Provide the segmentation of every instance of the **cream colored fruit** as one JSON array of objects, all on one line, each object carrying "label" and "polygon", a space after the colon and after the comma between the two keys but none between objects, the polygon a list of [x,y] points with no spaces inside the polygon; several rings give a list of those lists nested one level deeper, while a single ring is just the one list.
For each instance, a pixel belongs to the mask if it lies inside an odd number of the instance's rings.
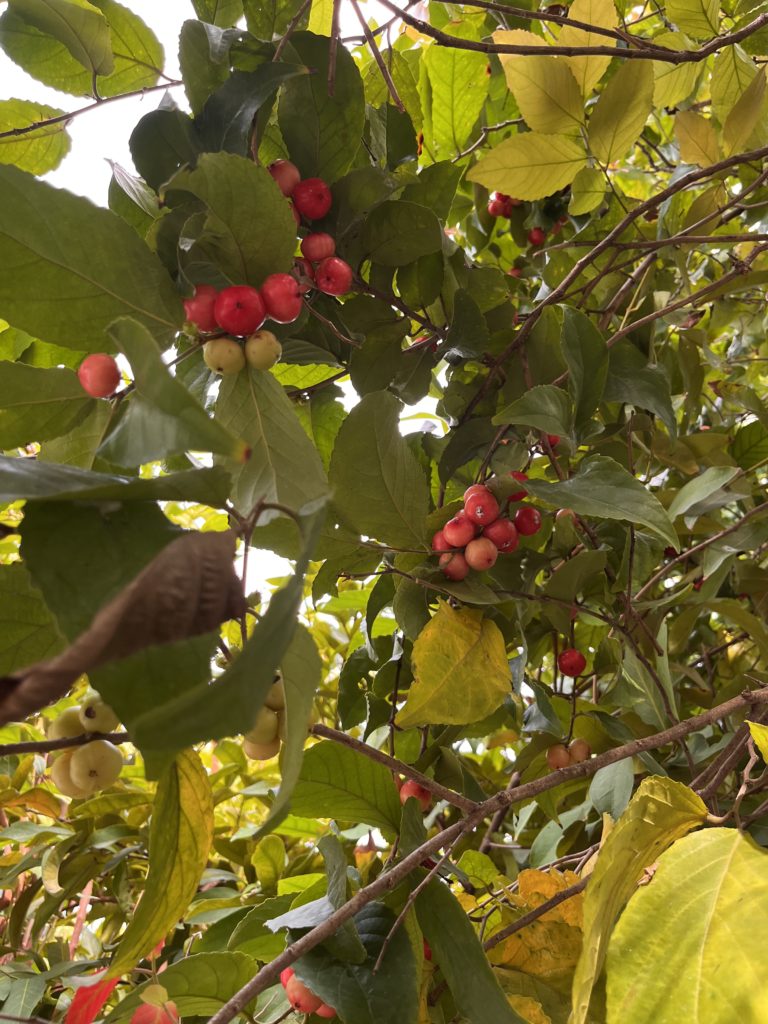
[{"label": "cream colored fruit", "polygon": [[254,760],[266,760],[270,759],[278,754],[281,746],[280,739],[277,737],[271,741],[266,743],[256,743],[250,740],[246,737],[243,742],[243,750],[247,757]]},{"label": "cream colored fruit", "polygon": [[86,731],[80,718],[80,706],[74,706],[64,710],[58,717],[51,722],[47,734],[49,739],[54,740],[69,738],[83,735]]},{"label": "cream colored fruit", "polygon": [[277,676],[266,697],[265,704],[267,707],[275,711],[279,711],[284,708],[286,702],[284,684],[281,676]]},{"label": "cream colored fruit", "polygon": [[250,367],[259,370],[267,370],[273,367],[280,359],[282,352],[282,346],[274,334],[266,330],[259,330],[247,338],[245,344],[245,359]]},{"label": "cream colored fruit", "polygon": [[257,744],[267,744],[272,742],[278,735],[279,724],[277,712],[265,706],[259,710],[255,723],[251,730],[245,734],[245,738],[251,742]]},{"label": "cream colored fruit", "polygon": [[123,765],[123,759],[120,750],[108,740],[94,740],[77,749],[72,754],[70,762],[70,771],[72,782],[85,791],[88,795],[113,785],[120,775]]},{"label": "cream colored fruit", "polygon": [[206,342],[203,346],[203,357],[206,364],[211,370],[223,375],[229,375],[236,374],[245,367],[246,362],[243,350],[239,343],[230,338],[217,338]]},{"label": "cream colored fruit", "polygon": [[57,757],[49,767],[51,779],[56,788],[62,795],[73,798],[81,798],[89,795],[86,791],[74,783],[71,776],[71,760],[73,751],[65,751]]},{"label": "cream colored fruit", "polygon": [[118,717],[111,707],[103,701],[100,695],[95,691],[89,691],[80,707],[79,716],[81,722],[86,731],[107,733],[115,730],[119,724]]}]

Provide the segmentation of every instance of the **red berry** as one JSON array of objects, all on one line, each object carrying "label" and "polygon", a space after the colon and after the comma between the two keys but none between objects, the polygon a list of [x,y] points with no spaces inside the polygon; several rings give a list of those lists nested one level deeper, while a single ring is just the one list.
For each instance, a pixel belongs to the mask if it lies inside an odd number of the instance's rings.
[{"label": "red berry", "polygon": [[664,556],[667,558],[674,558],[677,556],[677,552],[675,548],[671,546],[667,546],[664,551]]},{"label": "red berry", "polygon": [[511,276],[515,278],[520,278],[522,275],[522,270],[517,267],[511,267],[507,272],[508,276]]},{"label": "red berry", "polygon": [[492,567],[495,563],[498,557],[498,549],[493,541],[483,536],[469,542],[465,549],[464,555],[468,565],[473,569],[479,571],[483,571]]},{"label": "red berry", "polygon": [[541,526],[542,520],[540,512],[535,508],[531,506],[524,506],[518,510],[515,515],[514,522],[518,532],[525,536],[531,536],[538,532]]},{"label": "red berry", "polygon": [[294,975],[288,982],[285,987],[286,995],[292,1007],[302,1013],[313,1013],[323,1004],[321,999],[313,994],[311,990],[296,977]]},{"label": "red berry", "polygon": [[535,246],[540,245],[546,240],[546,231],[539,227],[533,227],[528,233],[528,240],[530,244]]},{"label": "red berry", "polygon": [[423,943],[423,953],[425,960],[432,961],[432,951],[430,945],[424,938]]},{"label": "red berry", "polygon": [[218,291],[213,286],[203,284],[195,287],[193,298],[184,299],[184,307],[186,319],[197,326],[200,331],[209,332],[217,329],[213,308]]},{"label": "red berry", "polygon": [[316,287],[325,294],[336,295],[346,294],[351,288],[353,276],[352,268],[343,259],[333,256],[320,261],[315,274]]},{"label": "red berry", "polygon": [[586,659],[582,653],[578,650],[573,648],[567,648],[560,653],[557,660],[558,667],[561,673],[566,676],[575,677],[579,676],[584,670],[586,666]]},{"label": "red berry", "polygon": [[442,530],[443,535],[450,548],[462,548],[470,541],[474,538],[475,534],[474,524],[465,516],[457,515],[446,523]]},{"label": "red berry", "polygon": [[400,788],[400,800],[401,804],[405,804],[406,800],[411,797],[415,798],[421,806],[422,812],[426,812],[430,806],[432,801],[432,795],[429,790],[422,786],[414,780],[409,779],[404,782]]},{"label": "red berry", "polygon": [[261,295],[256,289],[249,286],[231,286],[221,291],[216,298],[214,305],[214,316],[219,327],[228,333],[238,336],[245,336],[253,333],[261,327],[266,316],[266,310]]},{"label": "red berry", "polygon": [[432,550],[438,552],[449,551],[452,546],[446,539],[442,530],[438,530],[433,536],[432,541]]},{"label": "red berry", "polygon": [[115,391],[121,379],[120,371],[114,358],[108,354],[96,353],[85,357],[80,366],[77,373],[80,384],[85,392],[92,397],[99,398],[111,396]]},{"label": "red berry", "polygon": [[505,215],[505,201],[497,194],[493,194],[488,203],[487,209],[490,216],[495,217],[500,217]]},{"label": "red berry", "polygon": [[509,519],[503,518],[498,518],[483,529],[483,536],[491,541],[495,545],[499,552],[510,553],[516,549],[519,543],[518,532],[515,526]]},{"label": "red berry", "polygon": [[313,287],[315,278],[315,272],[311,262],[307,259],[303,258],[295,258],[292,273],[299,285],[299,293],[303,295],[307,293]]},{"label": "red berry", "polygon": [[179,1021],[179,1013],[175,1002],[168,1000],[161,1006],[147,1003],[143,1003],[133,1011],[130,1020],[130,1024],[171,1024]]},{"label": "red berry", "polygon": [[335,254],[335,241],[331,235],[326,233],[318,232],[307,235],[302,241],[300,248],[304,257],[314,262],[318,262]]},{"label": "red berry", "polygon": [[564,744],[555,744],[546,750],[546,759],[548,766],[551,770],[555,770],[569,766],[572,762],[571,756]]},{"label": "red berry", "polygon": [[486,488],[484,493],[474,493],[465,504],[465,511],[468,519],[481,526],[492,523],[499,515],[500,510],[498,502],[492,493]]},{"label": "red berry", "polygon": [[560,441],[560,435],[548,434],[546,436],[547,441],[552,448],[556,447]]},{"label": "red berry", "polygon": [[283,987],[285,988],[289,980],[294,976],[295,972],[292,967],[286,967],[280,974],[280,981]]},{"label": "red berry", "polygon": [[261,287],[260,292],[266,311],[267,316],[279,323],[290,323],[296,320],[301,312],[302,301],[298,283],[293,275],[281,273],[268,275]]},{"label": "red berry", "polygon": [[295,164],[288,160],[280,159],[269,165],[268,170],[278,185],[284,196],[291,196],[294,189],[299,183],[301,179],[300,173]]},{"label": "red berry", "polygon": [[696,591],[700,591],[705,581],[705,577],[701,577],[693,583],[692,587]]},{"label": "red berry", "polygon": [[464,491],[463,500],[465,504],[475,495],[491,493],[485,484],[473,484]]},{"label": "red berry", "polygon": [[[509,501],[514,502],[522,500],[527,496],[527,491],[523,490],[518,490],[509,495]],[[512,471],[509,475],[514,479],[518,481],[527,481],[528,477],[527,474],[521,471]]]},{"label": "red berry", "polygon": [[297,209],[300,214],[310,220],[320,219],[328,213],[332,204],[332,197],[330,189],[324,180],[317,178],[309,178],[299,182],[292,191],[291,196]]},{"label": "red berry", "polygon": [[440,567],[446,577],[453,581],[460,581],[466,578],[470,570],[470,568],[463,554],[459,552],[447,552],[440,555],[439,562]]},{"label": "red berry", "polygon": [[336,1010],[324,1003],[322,1003],[320,1007],[315,1011],[315,1015],[321,1018],[331,1019],[336,1016]]}]

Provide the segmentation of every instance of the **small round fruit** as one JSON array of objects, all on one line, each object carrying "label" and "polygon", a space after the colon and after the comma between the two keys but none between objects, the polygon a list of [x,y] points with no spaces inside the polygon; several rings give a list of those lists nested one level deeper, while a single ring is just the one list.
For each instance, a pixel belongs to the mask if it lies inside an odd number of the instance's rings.
[{"label": "small round fruit", "polygon": [[354,274],[348,263],[336,256],[332,256],[321,261],[315,272],[315,282],[317,289],[326,294],[335,295],[343,295],[350,291]]},{"label": "small round fruit", "polygon": [[462,548],[474,538],[475,534],[475,530],[474,525],[467,516],[457,515],[447,522],[441,531],[450,548]]},{"label": "small round fruit", "polygon": [[443,531],[439,530],[433,535],[431,547],[433,551],[440,552],[450,551],[452,546],[448,541],[445,536]]},{"label": "small round fruit", "polygon": [[74,783],[71,774],[71,760],[73,752],[69,750],[62,753],[49,767],[50,776],[56,788],[62,795],[72,798],[82,798],[88,796],[89,792]]},{"label": "small round fruit", "polygon": [[315,277],[315,272],[311,262],[305,258],[295,258],[292,274],[297,281],[299,293],[303,295],[310,291],[314,285]]},{"label": "small round fruit", "polygon": [[275,180],[284,196],[290,197],[301,179],[300,173],[295,164],[288,160],[282,159],[278,159],[269,165],[268,170],[270,174]]},{"label": "small round fruit", "polygon": [[546,437],[548,443],[550,447],[555,448],[559,444],[561,439],[559,435],[551,434],[547,434]]},{"label": "small round fruit", "polygon": [[176,1024],[180,1018],[177,1006],[172,1000],[167,1000],[161,1005],[149,1003],[142,1003],[133,1013],[130,1019],[130,1024]]},{"label": "small round fruit", "polygon": [[299,1012],[308,1014],[313,1013],[323,1004],[321,999],[313,994],[309,988],[296,977],[294,975],[287,983],[285,987],[286,995],[292,1007]]},{"label": "small round fruit", "polygon": [[[511,502],[515,502],[520,501],[527,497],[527,490],[518,490],[510,494],[508,500]],[[527,481],[528,477],[527,474],[521,471],[511,471],[509,475],[514,479],[520,482]]]},{"label": "small round fruit", "polygon": [[286,702],[284,684],[281,676],[277,675],[265,699],[265,706],[275,711],[281,711],[285,706]]},{"label": "small round fruit", "polygon": [[500,194],[494,193],[489,201],[487,206],[488,214],[492,217],[496,218],[505,216],[505,204],[504,200]]},{"label": "small round fruit", "polygon": [[280,979],[281,985],[285,988],[289,980],[294,976],[295,972],[292,967],[287,967],[280,972]]},{"label": "small round fruit", "polygon": [[483,571],[492,567],[497,560],[499,551],[493,541],[483,536],[469,542],[465,549],[464,556],[470,568],[479,571]]},{"label": "small round fruit", "polygon": [[498,518],[483,529],[483,537],[489,539],[495,545],[499,552],[508,553],[512,552],[517,548],[519,541],[517,528],[509,519],[503,518]]},{"label": "small round fruit", "polygon": [[512,267],[507,271],[507,275],[516,278],[521,278],[522,274],[521,268],[516,267]]},{"label": "small round fruit", "polygon": [[95,691],[90,691],[86,696],[80,708],[79,716],[82,726],[86,731],[108,733],[116,729],[119,724],[119,718],[112,708],[104,702],[100,695]]},{"label": "small round fruit", "polygon": [[576,516],[573,510],[569,508],[563,508],[558,510],[555,515],[555,519],[558,523],[569,519],[571,522],[575,522]]},{"label": "small round fruit", "polygon": [[579,650],[572,648],[567,648],[560,653],[557,660],[558,668],[562,674],[571,677],[576,677],[582,674],[586,666],[586,658]]},{"label": "small round fruit", "polygon": [[548,748],[546,752],[546,759],[548,767],[552,770],[556,770],[567,767],[572,763],[571,756],[568,749],[564,744],[558,743]]},{"label": "small round fruit", "polygon": [[222,375],[231,375],[239,372],[246,366],[246,358],[241,345],[231,338],[215,338],[203,344],[203,359],[207,366],[213,371]]},{"label": "small round fruit", "polygon": [[540,245],[546,240],[546,231],[540,227],[533,227],[528,233],[528,240],[531,245],[536,246]]},{"label": "small round fruit", "polygon": [[441,555],[439,559],[439,565],[444,575],[452,581],[460,581],[466,578],[470,570],[470,568],[463,554],[459,552],[446,552]]},{"label": "small round fruit", "polygon": [[260,290],[261,297],[268,317],[279,323],[293,323],[301,313],[302,301],[298,283],[291,274],[277,273],[268,276],[264,281]]},{"label": "small round fruit", "polygon": [[194,324],[201,332],[208,332],[216,330],[217,326],[213,310],[214,305],[217,294],[217,289],[210,285],[202,284],[195,287],[193,296],[184,300],[184,307],[186,320]]},{"label": "small round fruit", "polygon": [[577,738],[570,743],[568,749],[572,763],[580,763],[590,759],[592,752],[589,743],[583,739]]},{"label": "small round fruit", "polygon": [[490,493],[488,488],[483,484],[472,484],[465,491],[462,500],[466,504],[474,495]]},{"label": "small round fruit", "polygon": [[74,706],[66,709],[51,722],[47,733],[48,739],[55,740],[82,736],[85,731],[80,717],[80,706]]},{"label": "small round fruit", "polygon": [[418,783],[414,780],[408,779],[401,785],[399,794],[401,804],[405,804],[406,800],[412,797],[416,799],[420,806],[423,813],[427,811],[432,802],[432,795],[430,791]]},{"label": "small round fruit", "polygon": [[332,204],[332,197],[330,189],[326,183],[320,178],[315,177],[302,180],[292,190],[291,197],[299,213],[310,220],[320,219],[328,213]]},{"label": "small round fruit", "polygon": [[320,1007],[315,1011],[315,1015],[320,1018],[329,1019],[336,1017],[336,1010],[324,1003],[322,1003]]},{"label": "small round fruit", "polygon": [[493,494],[486,488],[484,493],[474,493],[465,504],[464,509],[469,520],[480,526],[488,525],[498,518],[500,511],[499,505]]},{"label": "small round fruit", "polygon": [[244,345],[244,359],[251,368],[259,370],[269,370],[279,361],[282,351],[282,346],[276,337],[272,332],[262,329],[247,338]]},{"label": "small round fruit", "polygon": [[524,506],[515,513],[514,524],[519,534],[526,536],[531,536],[538,532],[541,526],[542,520],[540,512],[535,508],[531,506]]},{"label": "small round fruit", "polygon": [[423,951],[424,959],[428,961],[432,961],[432,951],[430,946],[428,942],[424,938],[423,943]]},{"label": "small round fruit", "polygon": [[260,708],[253,726],[245,735],[245,739],[254,744],[259,745],[271,743],[277,736],[279,723],[276,711],[266,706]]},{"label": "small round fruit", "polygon": [[111,396],[115,391],[121,379],[120,371],[114,357],[104,353],[95,353],[85,357],[77,372],[80,384],[85,392],[92,397],[103,398]]},{"label": "small round fruit", "polygon": [[117,781],[123,766],[123,758],[119,749],[108,740],[94,740],[73,751],[70,763],[70,772],[73,783],[89,795],[99,790],[108,788]]},{"label": "small round fruit", "polygon": [[218,294],[214,303],[214,314],[216,322],[221,329],[232,335],[241,336],[249,335],[260,328],[266,316],[265,305],[258,290],[246,285],[236,285],[224,289]]},{"label": "small round fruit", "polygon": [[335,255],[335,240],[329,233],[317,232],[308,235],[302,240],[300,248],[303,256],[314,263]]},{"label": "small round fruit", "polygon": [[278,754],[280,749],[280,739],[277,737],[269,743],[257,744],[248,739],[244,739],[242,748],[246,756],[253,760],[269,760]]}]

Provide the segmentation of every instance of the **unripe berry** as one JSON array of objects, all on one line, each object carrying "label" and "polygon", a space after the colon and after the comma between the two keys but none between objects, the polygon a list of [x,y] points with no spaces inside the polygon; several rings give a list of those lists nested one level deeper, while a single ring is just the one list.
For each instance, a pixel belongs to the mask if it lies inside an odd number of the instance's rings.
[{"label": "unripe berry", "polygon": [[466,578],[470,570],[469,566],[463,554],[459,552],[446,552],[441,555],[439,559],[439,565],[445,576],[453,581],[460,581]]},{"label": "unripe berry", "polygon": [[103,398],[111,396],[115,391],[121,379],[120,371],[114,358],[108,354],[96,353],[85,357],[80,366],[77,373],[80,384],[85,392],[92,397]]},{"label": "unripe berry", "polygon": [[524,506],[517,511],[514,519],[514,523],[518,532],[525,536],[530,536],[536,534],[540,528],[542,520],[540,512],[535,508],[531,506]]},{"label": "unripe berry", "polygon": [[313,1013],[323,1004],[321,999],[313,994],[309,988],[295,976],[290,978],[285,987],[286,995],[292,1007],[296,1010],[302,1013]]},{"label": "unripe berry", "polygon": [[257,370],[269,370],[279,361],[282,351],[282,347],[276,336],[271,332],[263,329],[256,332],[246,339],[244,346],[244,352],[245,360],[250,367]]},{"label": "unripe berry", "polygon": [[443,535],[450,548],[462,548],[474,538],[475,534],[475,528],[473,524],[466,515],[457,515],[446,523],[442,530]]},{"label": "unripe berry", "polygon": [[318,232],[307,235],[302,241],[300,247],[303,256],[314,263],[335,255],[335,240],[330,234]]},{"label": "unripe berry", "polygon": [[570,743],[568,749],[571,759],[573,763],[582,763],[590,758],[592,752],[589,743],[583,739],[577,738]]},{"label": "unripe berry", "polygon": [[239,285],[225,288],[217,295],[214,305],[214,315],[217,323],[221,329],[232,335],[243,336],[251,334],[259,328],[264,321],[266,314],[264,303],[259,292],[250,286]]},{"label": "unripe berry", "polygon": [[422,812],[426,812],[432,803],[432,795],[429,790],[422,786],[414,780],[409,779],[404,782],[400,788],[400,803],[404,805],[408,798],[412,797],[417,800],[421,808]]},{"label": "unripe berry", "polygon": [[119,776],[123,766],[123,759],[120,750],[107,740],[94,740],[75,750],[72,754],[69,766],[72,782],[89,795],[99,790],[107,788],[114,784]]},{"label": "unripe berry", "polygon": [[266,743],[258,744],[246,739],[243,742],[243,751],[248,758],[254,760],[269,760],[279,753],[281,743],[279,737],[275,737],[275,739]]},{"label": "unripe berry", "polygon": [[546,231],[540,227],[533,227],[528,233],[528,240],[531,245],[537,246],[542,244],[546,238]]},{"label": "unripe berry", "polygon": [[315,282],[317,289],[326,294],[335,295],[342,295],[350,291],[353,278],[352,268],[343,260],[338,257],[333,256],[321,261],[315,272]]},{"label": "unripe berry", "polygon": [[491,523],[498,518],[500,510],[498,502],[492,493],[486,488],[484,493],[474,493],[465,504],[465,511],[468,519],[477,525],[484,526]]},{"label": "unripe berry", "polygon": [[[523,500],[527,495],[527,490],[518,490],[510,494],[508,500],[511,502],[515,502]],[[529,480],[527,474],[521,471],[511,471],[509,475],[514,479],[521,482]]]},{"label": "unripe berry", "polygon": [[583,672],[586,666],[586,659],[582,653],[578,650],[573,648],[567,648],[560,653],[557,660],[558,668],[562,674],[571,677],[577,677]]},{"label": "unripe berry", "polygon": [[86,731],[80,717],[80,706],[74,706],[66,709],[53,720],[50,724],[47,731],[48,739],[55,740],[69,738],[83,735]]},{"label": "unripe berry", "polygon": [[452,546],[446,539],[443,531],[439,530],[433,535],[432,542],[432,551],[441,552],[449,551]]},{"label": "unripe berry", "polygon": [[72,798],[84,798],[90,795],[90,791],[75,784],[71,776],[71,760],[73,751],[67,750],[57,756],[51,764],[49,769],[52,782],[56,788],[62,795]]},{"label": "unripe berry", "polygon": [[79,711],[79,717],[84,731],[108,733],[114,730],[119,724],[119,718],[112,708],[102,700],[101,696],[95,691],[90,691],[84,699]]},{"label": "unripe berry", "polygon": [[515,526],[509,519],[503,518],[499,518],[483,529],[483,537],[489,539],[495,545],[499,552],[510,553],[516,549],[519,543],[518,532]]},{"label": "unripe berry", "polygon": [[224,375],[236,374],[246,366],[246,359],[241,345],[231,338],[217,338],[205,343],[203,347],[203,355],[204,361],[209,368],[215,372]]},{"label": "unripe berry", "polygon": [[245,739],[251,743],[256,745],[269,744],[278,736],[278,717],[277,712],[265,705],[260,708],[253,726],[245,735]]},{"label": "unripe berry", "polygon": [[555,770],[567,767],[572,763],[571,756],[564,744],[559,743],[548,748],[546,752],[546,759],[548,767],[552,770]]},{"label": "unripe berry", "polygon": [[300,173],[295,164],[288,160],[280,159],[269,165],[268,170],[278,185],[283,195],[290,196],[301,179]]},{"label": "unripe berry", "polygon": [[278,675],[272,685],[265,700],[265,705],[274,711],[278,712],[285,708],[286,702],[284,683],[282,677]]},{"label": "unripe berry", "polygon": [[296,320],[301,313],[302,301],[298,283],[291,274],[278,273],[267,276],[260,289],[260,295],[265,307],[267,316],[279,323],[290,323]]},{"label": "unripe berry", "polygon": [[184,300],[185,317],[190,322],[196,325],[199,330],[203,332],[215,331],[217,327],[213,309],[217,293],[217,289],[210,285],[202,284],[195,287],[193,297]]},{"label": "unripe berry", "polygon": [[498,549],[492,541],[484,536],[482,536],[469,542],[465,549],[464,556],[470,568],[479,571],[483,571],[492,567],[496,562],[498,555]]},{"label": "unripe berry", "polygon": [[310,220],[320,219],[328,213],[332,204],[332,195],[327,183],[318,177],[301,180],[292,190],[291,197],[299,213]]}]

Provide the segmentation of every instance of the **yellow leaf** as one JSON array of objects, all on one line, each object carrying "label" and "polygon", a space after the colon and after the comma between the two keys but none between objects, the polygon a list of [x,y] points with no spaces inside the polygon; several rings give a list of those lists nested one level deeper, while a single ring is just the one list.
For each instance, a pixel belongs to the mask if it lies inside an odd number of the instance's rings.
[{"label": "yellow leaf", "polygon": [[[518,877],[518,892],[532,910],[546,902],[558,893],[579,882],[580,878],[575,872],[544,871],[532,869],[524,869]],[[583,895],[579,893],[545,913],[540,920],[560,920],[574,927],[581,929],[583,921]]]},{"label": "yellow leaf", "polygon": [[642,131],[653,108],[653,71],[648,61],[632,60],[626,62],[611,79],[598,99],[589,124],[589,146],[594,155],[604,164],[609,164],[624,157]]},{"label": "yellow leaf", "polygon": [[737,45],[724,48],[716,57],[713,66],[710,84],[713,114],[720,124],[724,124],[731,110],[745,92],[758,73],[753,60]]},{"label": "yellow leaf", "polygon": [[316,34],[329,36],[331,34],[333,10],[333,0],[312,0],[310,16],[308,26],[308,30]]},{"label": "yellow leaf", "polygon": [[599,854],[584,900],[584,942],[574,978],[572,993],[572,1011],[569,1024],[585,1024],[593,986],[602,968],[610,936],[617,918],[633,891],[645,868],[653,863],[666,848],[705,820],[708,812],[705,804],[691,789],[668,778],[650,777],[642,782],[622,816],[608,836]]},{"label": "yellow leaf", "polygon": [[719,0],[667,0],[666,9],[666,15],[680,30],[689,34],[696,39],[711,39],[717,34],[719,18]]},{"label": "yellow leaf", "polygon": [[[514,95],[522,116],[531,129],[536,132],[572,134],[577,133],[584,120],[584,112],[576,81],[566,62],[555,56],[499,54],[508,85]],[[532,33],[522,30],[507,31],[503,30],[493,33],[495,43],[513,45],[518,44],[543,45],[544,40]]]},{"label": "yellow leaf", "polygon": [[[584,22],[599,28],[612,29],[618,27],[619,21],[615,5],[612,0],[574,0],[568,10],[568,15],[572,20]],[[587,55],[565,57],[584,97],[590,95],[610,63],[611,58],[607,56]],[[561,31],[557,40],[559,45],[580,47],[604,45],[611,45],[611,41],[608,37],[567,25]]]},{"label": "yellow leaf", "polygon": [[568,208],[569,212],[575,216],[590,212],[598,207],[603,200],[605,194],[606,182],[603,172],[596,168],[585,167],[576,174],[571,187],[571,196]]},{"label": "yellow leaf", "polygon": [[755,722],[747,721],[752,740],[759,751],[764,761],[768,764],[768,726]]},{"label": "yellow leaf", "polygon": [[530,201],[548,196],[571,183],[580,169],[587,164],[587,155],[582,145],[577,139],[562,135],[550,135],[530,132],[516,135],[502,142],[483,157],[467,175],[468,179],[479,182],[491,190],[497,190],[524,200]]},{"label": "yellow leaf", "polygon": [[715,131],[712,122],[691,110],[678,113],[675,119],[675,131],[679,145],[681,158],[687,163],[702,166],[708,166],[719,159],[719,149]]},{"label": "yellow leaf", "polygon": [[761,68],[748,87],[737,101],[727,116],[723,129],[724,150],[727,156],[738,152],[744,147],[757,126],[765,111],[766,89],[766,80],[765,69]]},{"label": "yellow leaf", "polygon": [[768,856],[750,837],[734,829],[719,828],[705,830],[679,840],[660,857],[651,884],[636,891],[618,923],[610,944],[607,962],[607,992],[608,1020],[627,1024],[680,1024],[695,1021],[699,1024],[762,1024],[768,1020],[765,980],[765,947],[768,942]]},{"label": "yellow leaf", "polygon": [[464,724],[482,719],[496,710],[510,691],[510,675],[503,635],[497,625],[489,619],[484,619],[482,612],[465,608],[455,609],[441,601],[435,615],[418,636],[414,644],[412,657],[414,676],[406,704],[397,717],[397,724],[405,728],[427,724]]},{"label": "yellow leaf", "polygon": [[[666,62],[653,62],[654,77],[654,107],[672,107],[688,97],[694,90],[700,71],[699,64],[692,62],[677,65]],[[654,37],[654,43],[672,50],[684,51],[694,47],[683,33],[666,32]]]}]

